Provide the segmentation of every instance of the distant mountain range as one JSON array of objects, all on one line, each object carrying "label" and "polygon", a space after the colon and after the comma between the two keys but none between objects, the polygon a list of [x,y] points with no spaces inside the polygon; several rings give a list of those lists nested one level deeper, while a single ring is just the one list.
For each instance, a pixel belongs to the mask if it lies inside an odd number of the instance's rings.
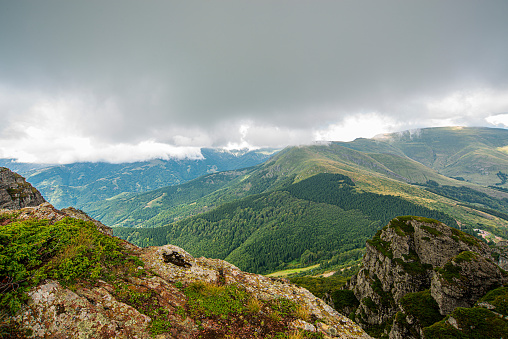
[{"label": "distant mountain range", "polygon": [[88,162],[63,165],[51,165],[19,163],[11,159],[0,159],[0,166],[6,167],[21,174],[40,191],[46,200],[58,208],[73,206],[82,209],[87,203],[108,199],[119,194],[145,192],[166,186],[180,184],[196,178],[205,174],[247,167],[261,163],[279,150],[274,149],[244,150],[227,151],[223,149],[201,148],[203,158],[198,160],[188,159],[172,159],[168,160],[156,159],[142,162],[114,164],[101,162],[94,163]]},{"label": "distant mountain range", "polygon": [[[349,143],[334,143],[286,148],[264,163],[247,169],[211,174],[181,185],[163,188],[135,196],[116,197],[107,201],[88,205],[88,213],[109,225],[131,227],[115,229],[116,234],[142,246],[170,243],[186,248],[193,254],[225,259],[246,270],[265,273],[289,267],[312,263],[320,263],[322,268],[332,265],[344,265],[361,257],[365,241],[370,238],[393,217],[410,214],[434,218],[473,234],[475,229],[487,230],[493,240],[495,235],[508,239],[508,190],[503,177],[508,166],[508,155],[504,151],[508,141],[508,131],[499,129],[467,128],[434,128],[421,130],[417,133],[404,132],[373,139],[359,139]],[[429,154],[428,167],[419,161],[422,148]],[[444,176],[440,171],[455,177]]]},{"label": "distant mountain range", "polygon": [[27,180],[42,191],[46,199],[58,206],[70,204],[78,207],[105,224],[115,228],[115,234],[141,246],[171,244],[183,247],[195,256],[204,256],[225,259],[245,270],[262,273],[319,263],[321,269],[350,267],[361,259],[367,241],[392,218],[402,215],[415,215],[433,218],[474,235],[479,228],[489,240],[508,239],[508,130],[503,129],[450,127],[446,128],[431,128],[384,135],[371,139],[358,139],[352,142],[335,142],[289,147],[281,151],[265,150],[235,154],[213,150],[203,150],[204,160],[154,161],[130,164],[83,163],[37,169],[28,171]]}]

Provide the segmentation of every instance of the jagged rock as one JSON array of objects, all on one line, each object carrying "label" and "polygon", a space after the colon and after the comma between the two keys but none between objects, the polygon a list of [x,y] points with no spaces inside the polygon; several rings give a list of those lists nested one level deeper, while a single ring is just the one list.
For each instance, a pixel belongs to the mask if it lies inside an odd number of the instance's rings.
[{"label": "jagged rock", "polygon": [[[408,294],[431,289],[432,298],[436,300],[442,315],[447,314],[458,306],[471,307],[475,301],[490,289],[507,281],[493,260],[488,246],[474,237],[431,219],[416,217],[400,217],[394,219],[375,235],[373,239],[367,242],[366,251],[359,273],[350,280],[347,287],[353,291],[360,303],[354,318],[363,328],[380,327],[390,324],[385,328],[391,328],[389,338],[421,338],[422,326],[419,320],[406,313],[401,304],[401,299]],[[457,265],[453,272],[460,271],[458,278],[451,283],[447,280],[446,269],[453,265]],[[460,260],[469,254],[474,260]]]},{"label": "jagged rock", "polygon": [[0,213],[8,213],[7,209],[19,214],[18,219],[25,220],[30,218],[43,219],[49,220],[53,222],[59,221],[68,216],[74,218],[93,222],[99,231],[112,236],[112,229],[87,215],[83,211],[70,207],[60,210],[55,208],[43,198],[39,191],[26,181],[22,176],[3,167],[0,167]]},{"label": "jagged rock", "polygon": [[0,209],[20,209],[26,207],[38,205],[45,202],[45,201],[41,194],[29,183],[22,176],[3,167],[0,167]]},{"label": "jagged rock", "polygon": [[443,268],[439,269],[433,273],[431,288],[432,297],[437,301],[442,315],[450,314],[457,307],[472,307],[478,299],[484,295],[490,290],[504,283],[508,282],[508,277],[503,275],[502,271],[499,268],[491,259],[483,257],[474,252],[465,251],[446,262]]},{"label": "jagged rock", "polygon": [[[310,311],[310,316],[321,320],[327,324],[328,328],[332,328],[337,337],[348,338],[369,338],[354,322],[340,314],[322,300],[317,298],[307,290],[289,283],[285,280],[275,280],[261,275],[244,272],[228,262],[219,259],[195,258],[179,247],[172,245],[166,245],[161,247],[151,247],[140,249],[140,258],[145,262],[146,268],[154,272],[167,281],[180,282],[186,284],[198,281],[203,281],[229,285],[236,284],[242,287],[258,299],[266,301],[282,298],[287,298],[305,306]],[[179,260],[188,264],[184,266],[165,261],[165,257],[178,252]]]},{"label": "jagged rock", "polygon": [[[44,281],[28,290],[29,301],[11,319],[28,331],[27,338],[130,338],[189,339],[201,336],[208,338],[224,337],[236,325],[239,329],[234,338],[246,338],[263,337],[262,330],[272,330],[266,327],[266,321],[283,331],[294,329],[314,332],[324,339],[339,338],[370,338],[357,324],[342,315],[307,290],[296,286],[283,279],[276,280],[260,275],[243,272],[233,265],[219,259],[195,258],[177,246],[169,245],[158,247],[140,248],[123,241],[119,244],[128,250],[131,266],[123,269],[122,274],[114,274],[114,280],[82,281],[67,288],[55,280]],[[184,287],[205,282],[214,288],[236,286],[249,296],[249,300],[259,300],[264,309],[254,316],[244,313],[224,317],[214,316],[193,316]],[[36,207],[30,207],[15,211],[17,221],[35,218],[47,219],[54,223],[69,215],[86,220],[90,218],[74,209],[59,212],[47,202]],[[268,305],[282,297],[301,308],[305,315],[301,318],[296,317],[288,318],[279,324],[268,316],[272,309]],[[156,331],[159,325],[146,311],[152,309],[152,305],[163,314],[170,328],[163,331]],[[250,322],[245,318],[250,317]]]},{"label": "jagged rock", "polygon": [[57,282],[50,281],[29,291],[30,304],[14,319],[32,330],[32,338],[63,338],[68,337],[79,338],[151,338],[146,331],[151,319],[139,312],[133,307],[118,301],[105,289],[101,287],[94,288],[93,290],[79,289],[75,292],[63,287]]},{"label": "jagged rock", "polygon": [[498,255],[498,263],[497,261],[498,266],[505,270],[508,270],[508,241],[499,241],[494,248],[494,250]]}]

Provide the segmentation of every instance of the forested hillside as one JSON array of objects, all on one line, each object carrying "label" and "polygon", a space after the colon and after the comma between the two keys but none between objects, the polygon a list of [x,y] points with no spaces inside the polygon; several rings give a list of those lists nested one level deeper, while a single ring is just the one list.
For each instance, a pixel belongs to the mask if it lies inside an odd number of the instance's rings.
[{"label": "forested hillside", "polygon": [[[142,246],[172,243],[187,249],[191,254],[225,259],[248,271],[264,273],[319,264],[320,269],[341,269],[354,266],[363,254],[365,241],[394,217],[404,215],[416,215],[432,218],[472,234],[481,229],[489,240],[508,238],[508,195],[501,182],[488,187],[476,184],[463,176],[447,177],[404,154],[420,147],[434,150],[436,159],[446,152],[451,158],[454,152],[481,147],[502,145],[503,131],[486,131],[475,129],[458,130],[446,137],[447,129],[436,129],[407,135],[402,133],[397,140],[359,139],[350,143],[337,143],[287,148],[263,164],[241,171],[227,172],[206,176],[184,185],[162,189],[134,197],[118,197],[98,206],[90,213],[111,225],[131,226],[136,228],[116,228],[116,234]],[[452,142],[458,138],[462,141],[447,148],[442,142]],[[474,139],[469,136],[475,132],[486,136]]]},{"label": "forested hillside", "polygon": [[[213,210],[164,227],[146,229],[115,228],[115,234],[141,246],[171,244],[180,246],[197,256],[205,256],[224,259],[248,271],[263,273],[286,268],[290,263],[321,263],[326,264],[330,261],[338,265],[359,259],[357,249],[364,248],[366,240],[370,239],[379,229],[395,216],[404,215],[419,215],[442,220],[452,226],[457,226],[454,219],[443,213],[410,202],[399,197],[356,191],[355,185],[349,177],[343,175],[322,173],[271,192],[253,195],[221,206]],[[352,255],[344,256],[349,250]]]}]

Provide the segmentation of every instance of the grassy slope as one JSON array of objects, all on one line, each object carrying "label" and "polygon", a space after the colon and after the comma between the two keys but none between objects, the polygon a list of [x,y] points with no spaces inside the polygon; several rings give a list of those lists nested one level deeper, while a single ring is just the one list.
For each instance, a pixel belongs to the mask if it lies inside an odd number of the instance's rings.
[{"label": "grassy slope", "polygon": [[385,136],[384,140],[403,152],[407,156],[447,176],[454,177],[460,176],[472,182],[483,185],[492,185],[500,182],[496,172],[505,171],[508,166],[508,154],[502,149],[508,145],[508,131],[503,129],[481,128],[429,128],[422,129],[417,133],[396,133]]},{"label": "grassy slope", "polygon": [[[426,191],[420,187],[406,184],[410,182],[422,183],[429,179],[444,185],[458,186],[463,185],[485,192],[498,198],[507,198],[508,194],[483,187],[474,184],[445,177],[413,160],[403,156],[394,151],[390,154],[373,153],[369,154],[347,148],[338,143],[324,146],[289,147],[267,162],[242,175],[238,176],[217,190],[206,191],[201,188],[202,196],[187,195],[188,199],[182,199],[176,204],[172,204],[168,197],[161,198],[164,192],[160,190],[127,199],[115,199],[104,204],[98,205],[96,210],[88,211],[91,215],[100,219],[107,224],[115,226],[120,225],[155,227],[167,224],[176,220],[208,210],[221,204],[251,195],[275,189],[281,185],[299,181],[319,173],[339,173],[349,176],[356,182],[358,189],[368,192],[395,195],[430,208],[442,210],[456,218],[461,223],[474,225],[478,223],[494,227],[507,224],[494,217],[485,217],[472,210],[458,206],[457,202]],[[198,188],[204,179],[192,182],[193,187]],[[150,202],[157,200],[157,207],[148,207]],[[172,190],[176,188],[165,188]],[[144,217],[143,213],[149,217]]]}]

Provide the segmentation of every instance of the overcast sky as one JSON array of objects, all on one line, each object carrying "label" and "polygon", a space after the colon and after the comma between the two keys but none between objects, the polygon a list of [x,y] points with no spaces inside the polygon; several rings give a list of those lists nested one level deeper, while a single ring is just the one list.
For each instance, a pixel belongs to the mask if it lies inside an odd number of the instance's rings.
[{"label": "overcast sky", "polygon": [[380,133],[435,126],[486,126],[508,128],[508,1],[425,0],[419,1],[297,1],[152,1],[148,0],[50,1],[0,0],[0,157],[32,162],[131,161],[157,157],[200,157],[199,147],[281,147],[324,140],[352,140],[357,137],[371,137]]}]

